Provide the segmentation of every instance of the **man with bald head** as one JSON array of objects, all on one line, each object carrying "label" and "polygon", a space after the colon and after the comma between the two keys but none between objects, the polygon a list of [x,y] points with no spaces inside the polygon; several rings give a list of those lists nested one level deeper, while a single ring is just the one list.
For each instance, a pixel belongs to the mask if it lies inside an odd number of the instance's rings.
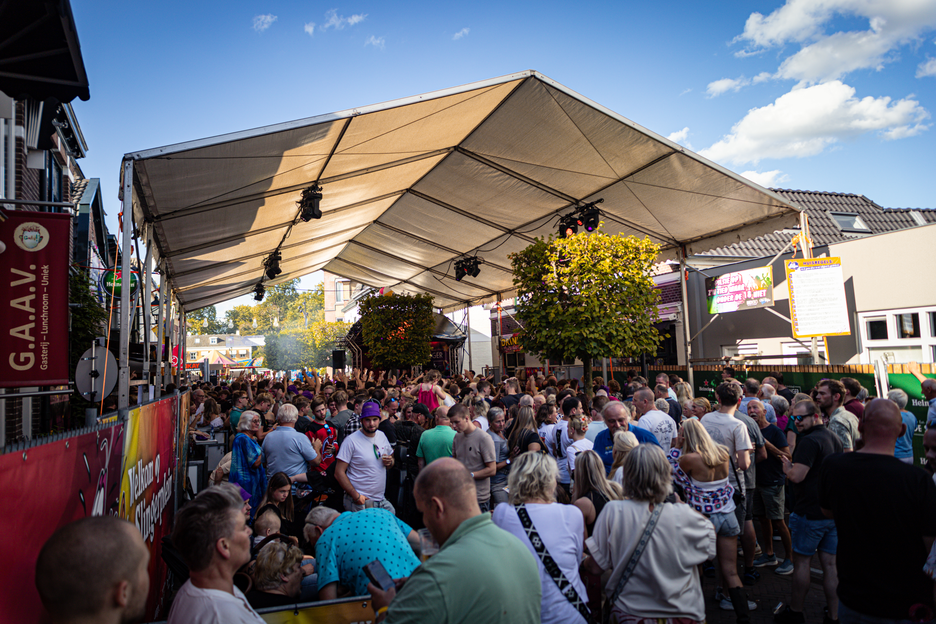
[{"label": "man with bald head", "polygon": [[148,572],[149,552],[138,530],[133,524],[112,516],[95,516],[81,519],[59,528],[42,547],[36,564],[35,583],[44,607],[56,624],[85,622],[126,624],[139,621],[144,617],[150,582]]},{"label": "man with bald head", "polygon": [[520,540],[493,524],[488,513],[482,514],[477,501],[474,481],[461,463],[451,458],[441,458],[426,466],[415,482],[414,495],[425,524],[440,546],[439,552],[415,570],[408,579],[399,579],[395,589],[384,592],[372,584],[368,585],[377,622],[400,623],[432,623],[467,622],[534,624],[540,622],[541,585],[536,560]]},{"label": "man with bald head", "polygon": [[864,444],[857,452],[834,455],[826,459],[821,469],[819,482],[820,504],[824,514],[835,520],[839,543],[837,552],[839,615],[842,622],[868,621],[871,617],[887,620],[921,620],[915,605],[925,605],[934,610],[933,582],[922,572],[928,553],[927,546],[936,534],[936,486],[924,470],[904,463],[893,456],[896,439],[904,433],[905,427],[897,405],[886,399],[875,399],[866,406],[859,428]]}]

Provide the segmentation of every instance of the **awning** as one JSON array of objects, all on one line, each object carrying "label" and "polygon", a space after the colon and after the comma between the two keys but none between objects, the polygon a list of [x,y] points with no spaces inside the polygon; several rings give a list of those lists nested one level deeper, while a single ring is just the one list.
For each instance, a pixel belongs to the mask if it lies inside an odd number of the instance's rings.
[{"label": "awning", "polygon": [[[779,196],[677,145],[532,70],[434,93],[263,128],[128,154],[134,162],[134,218],[137,227],[154,237],[157,257],[164,260],[175,294],[188,311],[251,292],[263,276],[263,261],[282,242],[282,272],[275,284],[321,269],[378,288],[433,295],[436,306],[446,311],[509,297],[515,293],[508,255],[557,230],[558,219],[577,205],[601,198],[606,232],[648,237],[662,245],[664,258],[674,258],[683,244],[690,254],[754,237],[796,224],[799,210]],[[305,223],[298,220],[298,195],[315,181],[323,187],[322,218]],[[453,262],[466,254],[482,257],[481,275],[455,281]]]},{"label": "awning", "polygon": [[237,365],[237,362],[226,356],[223,353],[217,352],[212,357],[209,362],[211,364],[219,364],[228,367]]},{"label": "awning", "polygon": [[0,91],[13,98],[43,101],[51,97],[66,104],[76,97],[86,101],[90,99],[89,85],[82,57],[76,28],[69,0],[0,0]]}]

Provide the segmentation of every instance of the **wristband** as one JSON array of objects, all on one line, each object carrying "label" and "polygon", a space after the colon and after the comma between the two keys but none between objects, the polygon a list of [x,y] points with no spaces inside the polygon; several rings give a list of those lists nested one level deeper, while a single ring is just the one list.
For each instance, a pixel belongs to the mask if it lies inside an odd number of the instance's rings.
[{"label": "wristband", "polygon": [[474,473],[472,472],[471,471],[470,475],[473,480],[475,477]]},{"label": "wristband", "polygon": [[375,611],[375,618],[379,618],[382,615],[386,613],[389,607],[387,606],[383,606],[376,610]]}]

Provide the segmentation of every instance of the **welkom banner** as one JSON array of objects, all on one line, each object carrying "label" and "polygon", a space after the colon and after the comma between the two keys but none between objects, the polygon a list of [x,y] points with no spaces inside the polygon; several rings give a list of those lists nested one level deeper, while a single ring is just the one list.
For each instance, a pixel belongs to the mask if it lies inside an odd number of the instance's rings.
[{"label": "welkom banner", "polygon": [[130,410],[127,424],[120,495],[119,516],[137,525],[150,552],[149,572],[150,576],[150,593],[147,603],[147,621],[167,617],[165,606],[169,596],[167,567],[162,559],[162,538],[170,534],[175,508],[176,449],[177,407],[178,399],[174,396]]}]

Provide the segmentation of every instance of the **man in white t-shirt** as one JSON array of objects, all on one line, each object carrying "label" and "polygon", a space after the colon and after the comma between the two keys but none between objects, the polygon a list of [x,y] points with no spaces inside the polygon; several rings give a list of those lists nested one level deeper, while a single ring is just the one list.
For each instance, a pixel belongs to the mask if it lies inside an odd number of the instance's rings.
[{"label": "man in white t-shirt", "polygon": [[675,421],[668,414],[656,409],[654,392],[648,388],[642,388],[633,395],[633,402],[638,418],[632,425],[640,427],[654,434],[662,448],[669,449],[672,445],[672,440],[676,437],[677,433]]},{"label": "man in white t-shirt", "polygon": [[264,620],[252,609],[243,593],[232,583],[235,572],[250,560],[252,529],[246,524],[247,516],[243,499],[236,485],[224,483],[202,491],[177,514],[171,538],[189,569],[190,576],[176,594],[168,618],[168,624],[196,622],[203,624],[263,624]]},{"label": "man in white t-shirt", "polygon": [[740,386],[736,383],[724,382],[716,388],[716,397],[719,404],[717,410],[706,414],[701,418],[700,422],[714,441],[727,447],[734,467],[729,470],[729,482],[735,488],[739,487],[738,476],[742,477],[741,488],[744,488],[743,473],[750,466],[751,456],[749,452],[754,448],[745,424],[733,416],[735,412],[742,393]]},{"label": "man in white t-shirt", "polygon": [[377,430],[380,423],[380,406],[375,402],[368,401],[362,405],[360,420],[361,429],[347,436],[340,447],[336,460],[335,478],[345,493],[344,506],[347,511],[357,512],[370,507],[382,508],[395,514],[394,506],[385,499],[386,477],[387,471],[394,463],[392,446],[384,433]]}]

